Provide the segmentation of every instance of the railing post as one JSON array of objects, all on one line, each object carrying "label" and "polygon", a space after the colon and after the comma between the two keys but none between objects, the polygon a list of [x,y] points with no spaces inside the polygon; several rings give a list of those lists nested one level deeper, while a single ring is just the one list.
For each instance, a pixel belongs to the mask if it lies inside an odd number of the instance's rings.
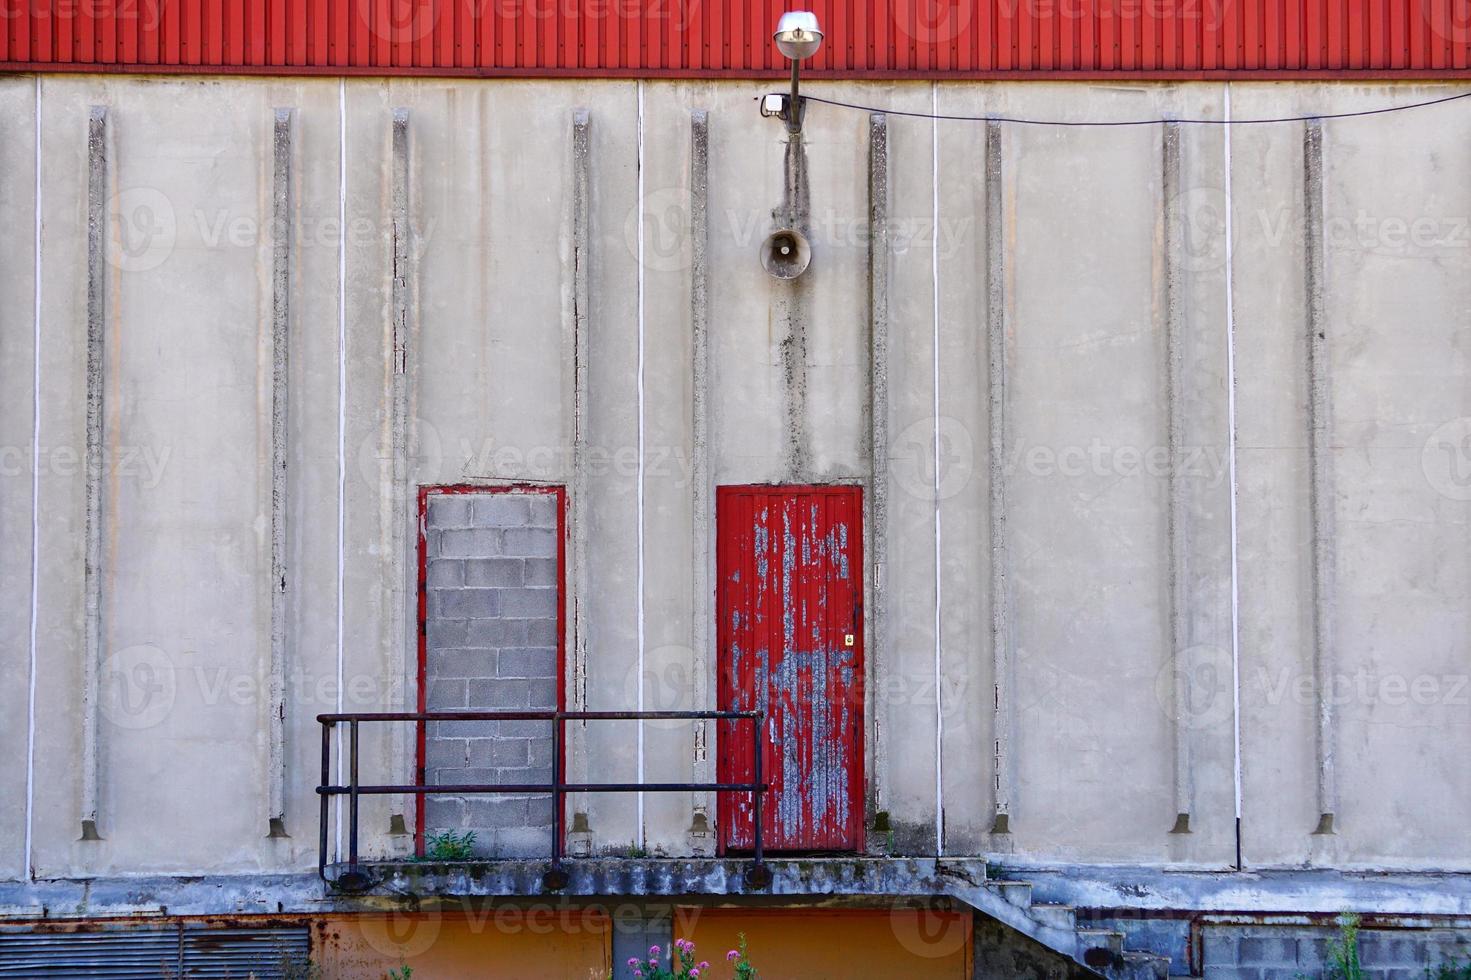
[{"label": "railing post", "polygon": [[358,872],[359,795],[359,721],[355,718],[349,722],[350,742],[349,835],[348,875],[356,876]]},{"label": "railing post", "polygon": [[745,876],[747,884],[752,888],[764,889],[770,885],[772,876],[764,861],[763,840],[763,809],[764,787],[762,732],[764,725],[764,713],[757,709],[753,723],[753,787],[754,846],[753,861]]},{"label": "railing post", "polygon": [[559,710],[554,713],[552,736],[551,789],[553,812],[552,837],[552,857],[550,869],[544,874],[543,883],[547,890],[556,891],[566,887],[569,877],[563,865],[563,840],[562,836],[563,810],[562,770],[561,770],[564,713]]},{"label": "railing post", "polygon": [[[359,800],[360,792],[359,769],[359,716],[352,716],[348,718],[349,734],[349,833],[348,868],[336,878],[333,884],[344,891],[364,891],[373,883],[371,877],[360,870],[358,845],[359,827]],[[325,847],[325,829],[322,836]],[[333,785],[334,790],[341,788]]]},{"label": "railing post", "polygon": [[323,721],[321,733],[321,773],[319,785],[320,810],[319,827],[319,856],[318,869],[320,879],[326,881],[326,872],[328,837],[327,829],[329,816],[330,796],[326,789],[330,784],[331,735],[333,727],[332,723]]}]

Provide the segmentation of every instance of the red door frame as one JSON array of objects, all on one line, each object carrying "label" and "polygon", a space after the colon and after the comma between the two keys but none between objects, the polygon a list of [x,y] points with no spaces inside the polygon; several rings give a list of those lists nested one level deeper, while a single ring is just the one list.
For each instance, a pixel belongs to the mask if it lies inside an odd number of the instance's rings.
[{"label": "red door frame", "polygon": [[[430,495],[453,495],[507,493],[552,495],[555,499],[557,514],[557,654],[556,658],[557,710],[565,710],[566,686],[565,656],[566,616],[566,573],[567,495],[565,487],[558,485],[524,484],[483,485],[455,484],[451,485],[421,485],[418,490],[417,529],[418,544],[417,641],[417,712],[424,713],[427,709],[427,508]],[[420,722],[416,727],[416,751],[415,786],[425,786],[426,752],[426,726]],[[416,795],[415,800],[415,854],[421,857],[425,856],[425,795]],[[560,740],[559,757],[553,761],[565,783],[566,737]],[[554,833],[563,833],[566,825],[564,815],[554,801]]]},{"label": "red door frame", "polygon": [[[719,521],[722,499],[744,493],[815,493],[856,498],[853,512],[860,526],[849,533],[851,564],[858,572],[855,606],[857,625],[855,638],[854,687],[859,696],[853,710],[855,730],[851,748],[852,756],[849,792],[849,832],[854,852],[862,853],[866,847],[865,796],[868,778],[866,763],[866,620],[864,612],[867,574],[864,546],[866,505],[861,484],[746,484],[717,486],[715,495],[717,552],[715,588],[717,699],[722,686],[721,680],[729,662],[722,642],[720,562],[720,550],[724,539]],[[723,793],[717,802],[718,823],[717,854],[724,855],[727,849],[728,822],[733,811],[733,802]],[[717,740],[717,773],[726,762],[726,747]],[[742,744],[747,733],[737,731],[728,734]],[[763,811],[770,815],[775,805],[768,799]],[[758,746],[764,752],[766,746],[763,739]],[[717,707],[723,709],[727,706],[718,700]]]}]

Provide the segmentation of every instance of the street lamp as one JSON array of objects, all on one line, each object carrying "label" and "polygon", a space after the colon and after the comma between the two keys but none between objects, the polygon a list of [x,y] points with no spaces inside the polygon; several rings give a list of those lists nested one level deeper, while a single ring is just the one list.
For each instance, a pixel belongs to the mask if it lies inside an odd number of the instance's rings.
[{"label": "street lamp", "polygon": [[789,11],[780,17],[773,39],[780,53],[791,61],[791,92],[786,105],[784,115],[789,133],[795,135],[800,134],[803,108],[799,95],[799,70],[800,62],[812,56],[819,50],[824,36],[815,13],[808,11]]}]

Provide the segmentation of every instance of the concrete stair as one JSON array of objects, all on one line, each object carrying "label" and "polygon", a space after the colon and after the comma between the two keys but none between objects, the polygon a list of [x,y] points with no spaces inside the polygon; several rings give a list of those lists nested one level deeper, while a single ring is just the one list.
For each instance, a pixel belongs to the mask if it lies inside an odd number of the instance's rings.
[{"label": "concrete stair", "polygon": [[991,883],[1007,902],[1020,908],[1025,909],[1032,907],[1032,883],[1023,881],[993,881]]},{"label": "concrete stair", "polygon": [[1125,935],[1121,931],[1083,928],[1077,930],[1079,941],[1079,959],[1105,976],[1117,980],[1165,980],[1168,976],[1170,961],[1168,957],[1141,950],[1128,950],[1124,949]]},{"label": "concrete stair", "polygon": [[1026,910],[1033,919],[1053,929],[1073,933],[1077,933],[1076,910],[1071,906],[1043,903],[1035,903]]},{"label": "concrete stair", "polygon": [[1168,980],[1171,961],[1169,957],[1145,951],[1127,951],[1123,954],[1124,964],[1117,972],[1108,975],[1121,980]]},{"label": "concrete stair", "polygon": [[946,882],[950,895],[1075,962],[1095,975],[1113,980],[1165,980],[1168,976],[1170,959],[1147,951],[1125,950],[1125,935],[1119,931],[1079,926],[1076,909],[1068,905],[1034,902],[1031,882],[987,879],[981,881],[943,874],[936,877]]},{"label": "concrete stair", "polygon": [[1105,951],[1112,957],[1122,957],[1123,953],[1124,933],[1111,930],[1081,928],[1077,930],[1080,952],[1096,952],[1101,954]]}]

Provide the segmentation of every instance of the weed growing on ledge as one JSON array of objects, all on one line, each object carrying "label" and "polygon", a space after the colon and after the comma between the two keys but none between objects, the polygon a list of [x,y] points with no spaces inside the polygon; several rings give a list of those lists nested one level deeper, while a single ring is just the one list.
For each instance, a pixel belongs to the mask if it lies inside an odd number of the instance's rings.
[{"label": "weed growing on ledge", "polygon": [[[1359,959],[1357,940],[1360,922],[1359,915],[1345,911],[1339,916],[1339,932],[1336,938],[1328,942],[1326,950],[1327,964],[1322,976],[1326,980],[1363,980],[1364,975]],[[1299,973],[1296,980],[1307,980],[1307,975]]]},{"label": "weed growing on ledge", "polygon": [[1339,934],[1337,938],[1329,942],[1327,947],[1328,965],[1327,976],[1340,980],[1362,980],[1363,972],[1360,963],[1357,943],[1360,921],[1360,916],[1345,911],[1339,918]]},{"label": "weed growing on ledge", "polygon": [[[1345,912],[1340,915],[1338,936],[1327,944],[1326,954],[1328,962],[1323,973],[1324,980],[1362,980],[1365,976],[1359,957],[1357,941],[1361,919],[1357,914]],[[1433,970],[1427,966],[1424,973],[1425,980],[1471,980],[1471,961],[1459,966],[1444,964]],[[1299,973],[1296,980],[1307,980],[1307,975]]]},{"label": "weed growing on ledge", "polygon": [[462,834],[457,834],[451,830],[429,834],[426,838],[424,861],[451,862],[470,861],[473,857],[473,848],[477,836],[475,831],[468,831]]}]

